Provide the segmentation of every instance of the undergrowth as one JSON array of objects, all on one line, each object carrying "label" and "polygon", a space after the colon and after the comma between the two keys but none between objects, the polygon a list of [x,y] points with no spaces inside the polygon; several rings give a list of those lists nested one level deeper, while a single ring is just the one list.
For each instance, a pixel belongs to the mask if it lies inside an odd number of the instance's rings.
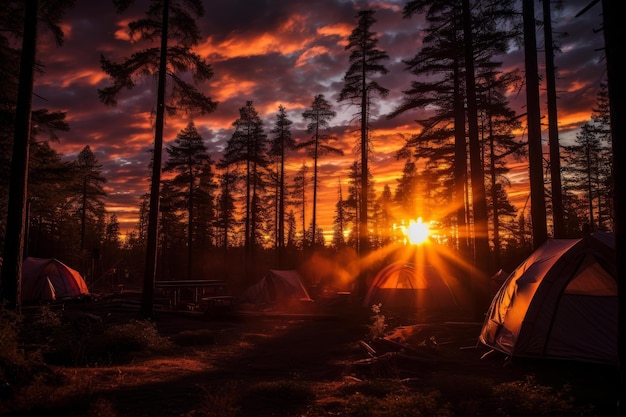
[{"label": "undergrowth", "polygon": [[[231,380],[226,384],[216,381],[199,385],[198,398],[190,403],[187,411],[172,411],[171,415],[177,417],[241,417],[288,416],[317,417],[324,415],[339,415],[347,417],[464,417],[469,416],[514,417],[548,416],[565,417],[602,417],[591,405],[578,405],[569,386],[543,386],[530,375],[521,380],[496,383],[483,374],[453,375],[433,369],[414,378],[401,379],[392,364],[376,360],[366,378],[360,379],[349,373],[342,381],[310,381],[292,378],[272,380]],[[74,312],[53,311],[43,306],[38,313],[25,317],[0,308],[0,415],[45,415],[67,410],[90,417],[118,417],[112,398],[95,392],[90,380],[79,373],[57,372],[58,367],[108,367],[163,353],[176,354],[176,348],[203,346],[214,343],[214,333],[208,330],[182,331],[171,339],[160,336],[153,322],[146,320],[129,320],[123,323],[104,323],[95,316]],[[373,314],[368,333],[371,338],[383,337],[387,324],[379,304],[372,307]],[[333,386],[332,392],[326,390],[323,386]]]},{"label": "undergrowth", "polygon": [[[9,411],[24,411],[49,407],[49,399],[66,384],[60,374],[54,370],[53,365],[64,366],[108,366],[124,363],[129,363],[139,357],[171,350],[173,345],[169,339],[160,336],[154,324],[147,320],[131,320],[122,324],[106,325],[96,316],[87,313],[54,311],[45,305],[27,315],[19,314],[12,310],[0,308],[0,391],[0,414]],[[78,386],[77,390],[88,390],[88,386]]]}]

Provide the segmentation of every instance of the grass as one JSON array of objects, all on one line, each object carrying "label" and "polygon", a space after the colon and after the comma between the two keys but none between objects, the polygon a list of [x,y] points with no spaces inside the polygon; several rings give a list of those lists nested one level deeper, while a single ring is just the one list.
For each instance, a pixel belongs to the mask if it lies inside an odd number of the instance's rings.
[{"label": "grass", "polygon": [[[521,379],[497,381],[479,372],[458,374],[435,367],[418,373],[415,378],[402,378],[395,361],[374,361],[367,372],[354,373],[354,368],[347,364],[343,374],[330,379],[306,378],[254,373],[205,380],[186,392],[184,406],[152,414],[179,417],[239,417],[290,416],[313,417],[332,415],[351,417],[468,417],[473,416],[514,417],[604,417],[607,412],[567,384],[547,385],[528,373]],[[105,323],[87,314],[66,314],[43,308],[36,314],[24,318],[3,309],[0,314],[0,414],[25,416],[55,413],[93,417],[118,417],[125,414],[118,409],[116,392],[122,393],[131,387],[110,372],[110,393],[94,388],[88,370],[97,367],[114,370],[119,367],[132,374],[134,365],[158,356],[183,359],[192,352],[207,352],[218,344],[211,329],[182,330],[168,337],[161,336],[153,322],[132,319],[117,323]],[[384,315],[374,309],[371,325],[364,330],[364,337],[381,337],[387,326]],[[138,373],[134,379],[141,390],[142,378]],[[169,382],[163,382],[163,389],[174,388]],[[201,364],[205,357],[201,355],[196,361]],[[174,378],[188,378],[174,374]]]}]

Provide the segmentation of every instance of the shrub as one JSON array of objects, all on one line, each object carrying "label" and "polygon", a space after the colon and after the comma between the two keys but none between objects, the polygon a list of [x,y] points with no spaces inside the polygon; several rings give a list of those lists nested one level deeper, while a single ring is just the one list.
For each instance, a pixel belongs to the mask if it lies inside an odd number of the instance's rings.
[{"label": "shrub", "polygon": [[36,340],[40,343],[44,360],[49,364],[68,366],[108,365],[126,363],[141,355],[164,351],[171,348],[172,344],[168,339],[159,335],[154,324],[146,320],[131,320],[125,323],[105,326],[98,316],[79,312],[74,312],[65,315],[58,326],[51,325],[53,321],[44,314],[38,322],[40,328],[44,329]]},{"label": "shrub", "polygon": [[493,408],[499,416],[536,417],[547,416],[581,416],[585,415],[582,411],[577,409],[574,405],[574,398],[572,397],[568,386],[564,386],[562,390],[556,391],[551,387],[544,386],[537,384],[532,376],[528,376],[524,381],[516,381],[499,384],[493,388],[492,393],[493,397],[492,402]]},{"label": "shrub", "polygon": [[28,327],[24,325],[23,316],[0,306],[0,400],[14,399],[19,392],[25,391],[40,392],[42,388],[54,383],[58,375],[51,370],[43,361],[38,349],[27,350],[25,346],[29,343],[24,342],[23,329]]},{"label": "shrub", "polygon": [[429,417],[433,416],[442,417],[453,417],[454,415],[450,404],[443,401],[439,392],[435,391],[428,393],[413,392],[409,394],[405,393],[400,393],[390,394],[382,398],[370,397],[360,393],[357,393],[349,398],[346,404],[346,408],[343,415],[354,417]]},{"label": "shrub", "polygon": [[371,318],[372,323],[369,327],[369,336],[373,339],[379,338],[384,336],[385,331],[387,327],[386,318],[382,313],[382,302],[377,304],[373,304],[371,308],[374,314]]},{"label": "shrub", "polygon": [[152,353],[163,352],[172,348],[172,344],[170,340],[160,335],[159,334],[153,322],[146,320],[131,320],[127,323],[116,325],[106,329],[100,334],[95,335],[89,339],[84,347],[84,359],[87,364],[114,364],[125,363],[131,361],[136,357],[143,355],[148,355]]},{"label": "shrub", "polygon": [[2,336],[0,339],[0,398],[5,398],[11,395],[16,385],[21,385],[30,378],[27,361],[25,359],[23,351],[20,347],[18,332],[20,321],[20,317],[12,311],[0,308],[0,333]]}]

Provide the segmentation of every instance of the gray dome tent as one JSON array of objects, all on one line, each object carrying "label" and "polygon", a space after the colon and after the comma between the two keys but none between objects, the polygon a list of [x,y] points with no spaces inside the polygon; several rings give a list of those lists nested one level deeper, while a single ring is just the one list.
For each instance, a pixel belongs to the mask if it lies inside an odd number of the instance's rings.
[{"label": "gray dome tent", "polygon": [[549,239],[535,251],[510,274],[494,297],[485,319],[480,335],[480,341],[487,346],[513,357],[561,359],[612,364],[617,364],[618,358],[617,344],[618,330],[618,293],[614,238],[613,233],[597,232],[582,239]]}]

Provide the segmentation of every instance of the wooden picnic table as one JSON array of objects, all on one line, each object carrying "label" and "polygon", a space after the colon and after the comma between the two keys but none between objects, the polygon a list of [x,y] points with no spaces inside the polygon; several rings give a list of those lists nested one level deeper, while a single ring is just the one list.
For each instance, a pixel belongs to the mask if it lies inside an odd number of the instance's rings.
[{"label": "wooden picnic table", "polygon": [[[226,293],[228,285],[225,281],[219,280],[174,280],[162,281],[155,281],[155,288],[166,295],[170,296],[170,304],[172,308],[178,308],[183,303],[188,304],[192,303],[196,306],[200,306],[200,302],[203,298],[212,297],[226,297],[233,298]],[[191,291],[191,299],[187,300],[182,297],[182,293],[186,290]]]}]

